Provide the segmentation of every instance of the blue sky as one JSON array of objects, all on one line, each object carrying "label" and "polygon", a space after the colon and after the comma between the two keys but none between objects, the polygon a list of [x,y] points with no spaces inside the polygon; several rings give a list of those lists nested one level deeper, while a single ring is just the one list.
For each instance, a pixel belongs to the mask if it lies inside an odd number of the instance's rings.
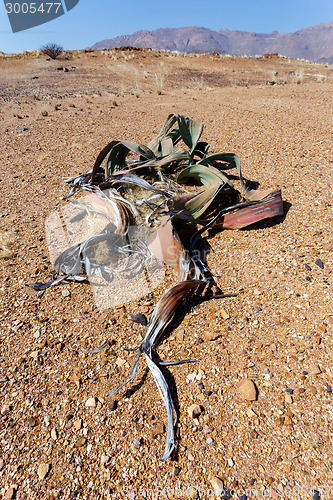
[{"label": "blue sky", "polygon": [[291,32],[320,23],[333,21],[333,0],[280,0],[276,2],[265,0],[191,0],[171,0],[163,3],[159,0],[129,0],[120,2],[119,0],[80,0],[77,6],[64,15],[41,26],[17,33],[12,34],[4,3],[0,1],[0,52],[15,52],[38,49],[47,42],[56,42],[68,50],[88,47],[101,40],[124,34],[130,34],[140,29],[152,30],[161,27],[202,26],[215,30],[225,27],[232,30],[254,31],[267,33],[276,30],[280,32]]}]

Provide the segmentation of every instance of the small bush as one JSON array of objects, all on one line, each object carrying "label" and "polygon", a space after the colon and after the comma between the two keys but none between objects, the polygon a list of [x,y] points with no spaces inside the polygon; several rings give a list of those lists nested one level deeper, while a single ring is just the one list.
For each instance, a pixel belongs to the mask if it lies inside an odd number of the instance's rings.
[{"label": "small bush", "polygon": [[49,43],[42,47],[41,50],[42,53],[48,56],[52,59],[56,59],[63,51],[63,47],[60,46],[54,43]]}]

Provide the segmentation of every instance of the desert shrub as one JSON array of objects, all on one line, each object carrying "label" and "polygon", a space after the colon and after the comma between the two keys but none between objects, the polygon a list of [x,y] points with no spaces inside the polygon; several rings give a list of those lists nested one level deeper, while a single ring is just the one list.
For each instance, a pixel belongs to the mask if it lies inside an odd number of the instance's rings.
[{"label": "desert shrub", "polygon": [[56,59],[63,51],[63,47],[54,43],[50,43],[45,45],[41,48],[41,52],[46,55],[50,57],[52,59]]}]

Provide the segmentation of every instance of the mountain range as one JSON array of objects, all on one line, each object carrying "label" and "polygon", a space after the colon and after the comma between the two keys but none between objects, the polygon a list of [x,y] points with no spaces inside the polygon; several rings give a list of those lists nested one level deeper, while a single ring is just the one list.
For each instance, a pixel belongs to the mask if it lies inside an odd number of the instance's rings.
[{"label": "mountain range", "polygon": [[197,52],[204,53],[216,52],[222,54],[228,54],[248,56],[262,55],[266,53],[277,53],[284,56],[296,59],[304,59],[315,62],[333,64],[333,21],[319,24],[291,33],[280,33],[276,31],[269,33],[261,33],[241,31],[232,31],[225,28],[215,31],[201,27],[160,28],[152,31],[144,30],[137,31],[131,35],[124,35],[98,42],[93,45],[91,49],[103,49],[127,46],[160,50],[177,51],[187,53]]}]

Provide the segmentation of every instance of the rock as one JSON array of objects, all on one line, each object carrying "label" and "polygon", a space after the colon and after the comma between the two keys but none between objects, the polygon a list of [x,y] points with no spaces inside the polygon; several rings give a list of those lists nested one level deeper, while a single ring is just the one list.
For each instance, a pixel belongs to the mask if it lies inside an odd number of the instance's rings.
[{"label": "rock", "polygon": [[206,340],[213,341],[217,339],[221,336],[221,333],[218,331],[210,330],[206,330],[204,331],[204,335],[206,339]]},{"label": "rock", "polygon": [[195,500],[199,499],[199,493],[197,489],[193,487],[190,487],[187,491],[187,495],[188,499]]},{"label": "rock", "polygon": [[181,470],[182,469],[178,466],[174,466],[172,472],[172,473],[174,477],[179,475],[179,474]]},{"label": "rock", "polygon": [[330,385],[326,384],[325,386],[327,393],[332,393],[332,389]]},{"label": "rock", "polygon": [[38,359],[39,355],[39,351],[37,350],[33,351],[30,354],[30,355],[36,362]]},{"label": "rock", "polygon": [[115,399],[114,402],[113,400],[109,406],[110,411],[115,411],[117,407],[117,402]]},{"label": "rock", "polygon": [[82,420],[81,418],[77,418],[74,422],[74,426],[76,430],[80,430],[82,427]]},{"label": "rock", "polygon": [[140,437],[136,437],[133,441],[133,445],[138,448],[139,447],[141,446],[142,442],[141,438]]},{"label": "rock", "polygon": [[11,406],[7,404],[6,404],[2,406],[1,411],[1,415],[5,415],[11,411]]},{"label": "rock", "polygon": [[54,427],[51,431],[51,438],[55,441],[57,441],[58,437],[58,434],[56,429]]},{"label": "rock", "polygon": [[254,401],[257,399],[257,395],[258,391],[253,381],[249,379],[245,378],[244,378],[237,384],[236,388],[240,395],[246,400],[250,401]]},{"label": "rock", "polygon": [[313,375],[319,375],[321,373],[321,369],[320,368],[317,364],[313,363],[312,362],[309,366],[309,373],[311,373]]},{"label": "rock", "polygon": [[65,298],[70,297],[70,295],[71,295],[69,290],[66,288],[64,288],[61,293],[63,294],[61,295]]},{"label": "rock", "polygon": [[10,487],[6,492],[4,498],[4,500],[10,500],[14,497],[15,491],[14,487]]},{"label": "rock", "polygon": [[254,309],[256,313],[263,311],[261,310],[263,309],[259,307],[255,307]]},{"label": "rock", "polygon": [[197,418],[202,412],[202,408],[200,405],[194,404],[190,406],[187,411],[190,418]]},{"label": "rock", "polygon": [[317,391],[316,387],[312,386],[310,386],[309,388],[309,392],[310,391],[312,395],[316,395],[318,391]]},{"label": "rock", "polygon": [[132,321],[142,325],[146,326],[148,321],[147,322],[147,318],[144,314],[140,313],[138,313],[136,314],[130,318],[131,320]]},{"label": "rock", "polygon": [[324,264],[322,260],[321,259],[317,259],[315,262],[315,263],[319,268],[324,269]]},{"label": "rock", "polygon": [[29,419],[28,417],[28,424],[30,428],[32,428],[36,426],[37,424],[36,419],[34,417],[30,417]]},{"label": "rock", "polygon": [[87,440],[85,437],[81,437],[76,441],[75,446],[75,447],[79,448],[85,445],[85,444]]},{"label": "rock", "polygon": [[230,314],[229,316],[228,312],[223,309],[221,309],[220,312],[221,315],[224,320],[230,319]]},{"label": "rock", "polygon": [[185,330],[183,329],[178,329],[176,333],[176,337],[179,342],[183,342],[184,340],[184,336]]},{"label": "rock", "polygon": [[287,404],[291,404],[293,403],[293,399],[291,395],[287,393],[285,395],[285,401]]},{"label": "rock", "polygon": [[126,364],[126,360],[122,358],[118,357],[116,360],[116,365],[120,368],[124,365]]},{"label": "rock", "polygon": [[234,462],[232,458],[229,458],[227,461],[229,467],[233,467],[234,466]]},{"label": "rock", "polygon": [[150,431],[150,438],[153,439],[154,439],[159,435],[163,434],[165,430],[165,427],[163,423],[157,422]]},{"label": "rock", "polygon": [[215,496],[219,497],[224,491],[224,484],[222,480],[221,480],[217,477],[213,476],[210,480],[211,483],[214,491]]},{"label": "rock", "polygon": [[88,407],[92,408],[96,407],[97,401],[96,403],[96,398],[94,397],[87,399],[85,403],[85,406]]},{"label": "rock", "polygon": [[18,128],[17,131],[18,133],[27,131],[29,129],[25,127],[21,128]]},{"label": "rock", "polygon": [[305,264],[305,266],[306,270],[310,271],[313,269],[307,264]]},{"label": "rock", "polygon": [[110,459],[110,457],[106,455],[102,454],[104,455],[101,455],[100,461],[101,465],[104,465],[108,463]]},{"label": "rock", "polygon": [[43,480],[47,475],[50,469],[50,464],[46,463],[40,463],[38,467],[37,473],[40,480]]}]

